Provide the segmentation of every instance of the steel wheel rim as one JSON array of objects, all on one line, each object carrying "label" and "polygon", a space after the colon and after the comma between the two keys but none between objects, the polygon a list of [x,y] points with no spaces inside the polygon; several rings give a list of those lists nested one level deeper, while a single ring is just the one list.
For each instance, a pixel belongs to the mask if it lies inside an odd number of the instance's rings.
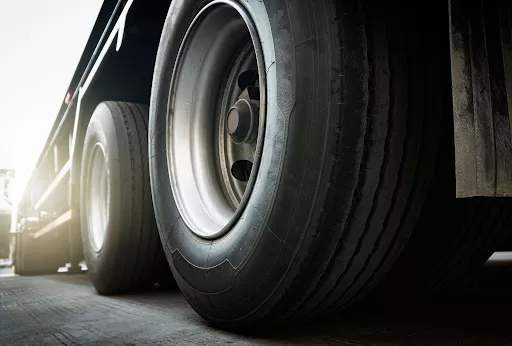
[{"label": "steel wheel rim", "polygon": [[100,251],[104,242],[109,218],[110,186],[107,169],[105,152],[102,144],[98,143],[93,147],[90,162],[87,199],[87,216],[90,242],[94,251]]},{"label": "steel wheel rim", "polygon": [[174,68],[169,97],[170,103],[167,118],[167,154],[169,173],[173,195],[182,219],[194,234],[205,239],[214,239],[226,234],[237,221],[246,206],[256,178],[263,144],[266,89],[262,50],[255,27],[245,9],[233,0],[213,1],[200,11],[192,22],[182,42]]}]

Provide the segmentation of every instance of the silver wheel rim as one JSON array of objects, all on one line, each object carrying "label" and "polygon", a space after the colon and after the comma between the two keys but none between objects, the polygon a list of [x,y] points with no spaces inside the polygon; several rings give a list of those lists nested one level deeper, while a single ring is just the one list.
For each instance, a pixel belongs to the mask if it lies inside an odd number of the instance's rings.
[{"label": "silver wheel rim", "polygon": [[248,200],[256,178],[262,149],[265,115],[265,77],[262,51],[254,25],[243,7],[231,0],[213,1],[198,13],[189,28],[182,43],[174,68],[170,92],[170,104],[167,119],[167,146],[169,173],[174,198],[182,219],[194,234],[205,239],[215,239],[227,233],[240,216]]},{"label": "silver wheel rim", "polygon": [[90,242],[94,251],[98,252],[102,248],[105,238],[106,230],[108,222],[109,214],[110,187],[104,149],[102,144],[98,143],[93,147],[89,169],[89,179],[87,189],[87,216]]}]

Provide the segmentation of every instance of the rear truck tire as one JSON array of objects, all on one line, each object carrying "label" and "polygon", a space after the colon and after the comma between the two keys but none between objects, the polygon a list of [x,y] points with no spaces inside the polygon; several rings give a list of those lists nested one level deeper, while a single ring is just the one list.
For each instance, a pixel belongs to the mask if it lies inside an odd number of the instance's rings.
[{"label": "rear truck tire", "polygon": [[[426,202],[416,227],[405,249],[382,284],[376,291],[376,300],[387,301],[381,297],[394,297],[409,300],[417,297],[451,293],[457,294],[477,279],[482,267],[492,254],[500,249],[510,236],[512,228],[512,198],[499,198],[477,197],[456,199],[456,196],[454,135],[453,118],[449,116],[443,119],[440,150],[437,157],[436,170]],[[451,109],[452,105],[446,105]]]},{"label": "rear truck tire", "polygon": [[396,10],[385,7],[379,2],[342,1],[228,0],[176,0],[171,3],[158,50],[150,108],[150,172],[155,213],[164,249],[179,287],[193,308],[212,325],[230,329],[244,329],[296,319],[308,318],[339,309],[355,301],[390,269],[384,265],[395,262],[414,228],[426,198],[435,165],[440,132],[442,76],[436,72],[443,56],[437,50],[445,44],[429,23],[439,12],[423,4],[405,2]]},{"label": "rear truck tire", "polygon": [[[450,5],[451,57],[451,74],[453,80],[448,87],[453,88],[453,101],[445,105],[451,115],[443,118],[441,142],[435,173],[427,201],[416,229],[402,255],[386,278],[386,283],[376,291],[382,295],[408,298],[427,295],[452,293],[458,294],[477,282],[483,265],[495,251],[510,250],[510,239],[512,228],[512,199],[501,197],[475,197],[456,199],[455,196],[471,196],[480,192],[489,195],[489,191],[495,191],[496,195],[503,195],[509,182],[511,164],[503,153],[510,151],[510,137],[507,98],[512,89],[506,86],[507,78],[512,76],[507,70],[507,45],[503,42],[510,42],[510,26],[512,15],[509,3],[489,4],[487,8],[484,3],[473,6],[461,1],[452,1]],[[482,131],[482,122],[490,121],[494,124],[490,132]],[[474,155],[478,156],[477,161],[481,167],[474,166]],[[454,126],[458,133],[454,139]]]},{"label": "rear truck tire", "polygon": [[40,227],[38,219],[30,217],[22,219],[21,226],[21,232],[16,234],[16,248],[14,254],[15,258],[14,263],[14,273],[23,276],[30,276],[56,274],[59,268],[65,265],[67,258],[67,245],[66,238],[62,234],[50,233],[40,238],[35,239],[34,234]]},{"label": "rear truck tire", "polygon": [[101,294],[113,294],[136,291],[150,288],[167,265],[155,223],[149,183],[147,139],[147,123],[148,111],[146,107],[125,102],[108,102],[99,103],[91,118],[85,136],[82,165],[80,208],[83,249],[88,270],[95,288]]}]

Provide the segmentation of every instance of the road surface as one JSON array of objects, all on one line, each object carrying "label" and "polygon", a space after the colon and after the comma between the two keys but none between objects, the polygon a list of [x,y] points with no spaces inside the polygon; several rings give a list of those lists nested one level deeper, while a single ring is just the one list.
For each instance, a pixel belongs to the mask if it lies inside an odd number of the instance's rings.
[{"label": "road surface", "polygon": [[110,297],[103,297],[96,294],[85,275],[59,275],[40,277],[20,277],[9,274],[9,270],[0,270],[0,345],[148,345],[309,345],[385,345],[408,344],[451,345],[455,343],[470,345],[497,345],[512,344],[512,262],[505,259],[487,265],[473,285],[456,296],[440,298],[434,301],[419,302],[409,306],[400,306],[390,311],[375,309],[351,313],[339,319],[320,322],[314,325],[291,326],[277,330],[269,330],[256,336],[247,336],[232,334],[214,329],[197,316],[178,291],[164,291],[156,289],[145,294]]}]

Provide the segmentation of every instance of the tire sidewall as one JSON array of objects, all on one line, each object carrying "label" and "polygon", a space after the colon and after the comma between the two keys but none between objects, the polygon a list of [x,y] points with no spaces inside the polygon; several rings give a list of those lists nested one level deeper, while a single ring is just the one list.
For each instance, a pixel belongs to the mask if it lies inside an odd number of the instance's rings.
[{"label": "tire sidewall", "polygon": [[[105,277],[103,270],[107,271],[110,266],[115,265],[118,251],[108,251],[107,249],[117,249],[118,233],[122,226],[121,211],[123,203],[122,186],[124,182],[120,182],[120,166],[118,141],[115,124],[110,110],[106,104],[102,103],[96,109],[89,123],[84,142],[84,147],[82,161],[81,189],[80,198],[81,229],[83,242],[84,257],[96,287],[101,291],[101,278]],[[91,171],[91,161],[94,147],[98,142],[103,146],[109,186],[109,190],[108,219],[106,224],[105,237],[101,248],[96,251],[92,246],[87,214],[88,181]]]},{"label": "tire sidewall", "polygon": [[[174,201],[168,170],[166,143],[167,126],[166,117],[174,62],[186,31],[198,11],[211,1],[201,0],[178,0],[172,2],[163,31],[156,62],[151,100],[149,134],[151,184],[153,195],[154,207],[162,243],[177,282],[185,296],[199,313],[210,320],[231,320],[245,316],[267,299],[281,282],[295,257],[298,247],[311,241],[312,232],[306,232],[306,227],[295,214],[299,209],[309,214],[314,193],[300,194],[304,182],[287,165],[289,160],[297,164],[302,152],[308,152],[306,141],[297,141],[298,134],[304,127],[305,119],[297,120],[292,119],[301,116],[296,93],[296,61],[292,31],[286,1],[250,1],[240,2],[252,17],[262,45],[265,65],[267,89],[266,122],[263,151],[256,181],[250,198],[240,218],[230,231],[221,238],[212,241],[199,238],[192,233],[182,219]],[[291,132],[298,149],[290,151],[288,141]],[[311,173],[314,177],[316,168],[312,168]]]}]

